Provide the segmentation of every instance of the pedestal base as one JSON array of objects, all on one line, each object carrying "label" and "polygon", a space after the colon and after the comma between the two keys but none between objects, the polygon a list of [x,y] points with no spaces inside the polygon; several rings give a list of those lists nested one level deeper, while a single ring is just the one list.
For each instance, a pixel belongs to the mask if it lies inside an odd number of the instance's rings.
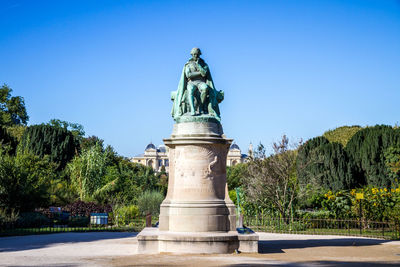
[{"label": "pedestal base", "polygon": [[161,231],[157,228],[146,228],[137,235],[138,243],[138,248],[137,253],[144,254],[155,254],[163,252],[190,254],[226,254],[233,253],[237,248],[240,252],[253,253],[258,253],[258,242],[259,238],[257,234],[239,234],[235,231],[225,232],[181,232]]}]

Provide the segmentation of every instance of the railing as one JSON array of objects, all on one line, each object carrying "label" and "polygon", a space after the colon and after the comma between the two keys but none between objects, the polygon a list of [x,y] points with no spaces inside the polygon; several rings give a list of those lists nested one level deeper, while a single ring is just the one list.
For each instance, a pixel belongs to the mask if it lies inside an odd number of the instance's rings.
[{"label": "railing", "polygon": [[[0,236],[30,235],[41,234],[59,233],[68,232],[91,232],[98,231],[139,232],[146,226],[146,218],[142,217],[133,218],[125,219],[123,223],[119,222],[120,223],[114,222],[110,218],[107,224],[96,225],[90,223],[89,218],[87,218],[87,223],[81,223],[77,226],[73,219],[69,219],[61,222],[56,220],[47,220],[42,222],[38,221],[31,225],[18,225],[18,223],[14,223],[5,225],[0,225]],[[154,224],[158,221],[158,217],[152,217],[152,224]]]},{"label": "railing", "polygon": [[255,231],[278,233],[301,234],[324,235],[334,235],[357,236],[388,239],[400,239],[400,226],[393,223],[387,222],[361,221],[359,220],[324,219],[298,218],[274,218],[266,216],[248,216],[244,218],[244,226],[251,228]]},{"label": "railing", "polygon": [[[393,223],[387,222],[362,221],[358,220],[322,219],[300,218],[276,218],[265,216],[245,216],[243,222],[245,226],[260,232],[323,235],[334,235],[357,236],[388,239],[400,239],[400,226]],[[56,233],[69,232],[117,231],[139,232],[146,226],[146,219],[142,217],[130,218],[118,223],[108,219],[108,224],[102,225],[98,225],[90,224],[88,218],[86,223],[76,225],[76,221],[69,219],[66,221],[59,221],[55,220],[43,222],[38,222],[34,225],[24,226],[16,224],[0,225],[0,236],[26,235]],[[153,217],[152,222],[153,226],[158,220],[158,217]]]}]

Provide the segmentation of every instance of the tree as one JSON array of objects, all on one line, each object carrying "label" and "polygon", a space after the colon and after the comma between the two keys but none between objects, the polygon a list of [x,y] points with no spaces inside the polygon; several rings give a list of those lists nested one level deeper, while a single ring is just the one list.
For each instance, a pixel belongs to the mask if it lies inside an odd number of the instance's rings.
[{"label": "tree", "polygon": [[77,151],[79,144],[71,132],[63,128],[43,124],[30,126],[25,130],[18,148],[18,153],[30,152],[41,157],[48,155],[51,161],[58,164],[58,170],[64,169],[67,163],[73,158]]},{"label": "tree", "polygon": [[155,175],[153,169],[149,167],[134,163],[120,157],[120,161],[116,164],[109,165],[107,168],[106,174],[104,178],[105,184],[95,192],[94,197],[98,202],[105,203],[119,204],[120,205],[137,204],[138,196],[146,191],[158,191],[163,189],[163,187],[160,183],[159,177]]},{"label": "tree", "polygon": [[390,175],[390,170],[386,167],[384,152],[391,147],[400,147],[400,128],[395,128],[385,125],[376,125],[378,126],[364,128],[356,133],[347,144],[345,149],[351,160],[354,162],[358,181],[362,181],[368,185],[380,187],[390,187],[394,182]]},{"label": "tree", "polygon": [[160,212],[160,206],[164,198],[163,194],[157,191],[145,191],[139,196],[138,200],[138,204],[139,210],[142,214],[142,215],[146,215],[150,214],[154,216],[158,216]]},{"label": "tree", "polygon": [[[283,218],[289,215],[298,192],[298,183],[296,175],[296,160],[297,154],[296,150],[290,150],[288,138],[284,135],[279,143],[273,143],[273,153],[270,157],[266,157],[265,152],[265,148],[260,144],[253,158],[251,158],[248,164],[248,176],[245,182],[246,191],[249,197],[264,205],[271,204],[279,213]],[[292,147],[297,148],[298,144],[297,144]]]},{"label": "tree", "polygon": [[392,181],[394,181],[395,182],[391,185],[395,187],[399,186],[398,185],[398,182],[400,178],[400,147],[394,147],[392,146],[387,149],[384,153],[386,167],[390,170],[389,175]]},{"label": "tree", "polygon": [[85,132],[83,127],[81,124],[64,121],[57,119],[53,119],[49,121],[48,125],[57,127],[62,128],[69,131],[78,139],[82,139],[85,134]]},{"label": "tree", "polygon": [[342,144],[344,148],[353,135],[361,129],[363,129],[359,126],[343,126],[337,128],[333,130],[326,131],[323,135],[324,137],[328,139],[330,143],[336,142]]},{"label": "tree", "polygon": [[246,176],[246,170],[247,172],[246,164],[242,163],[240,163],[233,166],[228,166],[227,169],[227,179],[228,189],[231,190],[232,190],[243,185],[243,180]]},{"label": "tree", "polygon": [[107,167],[107,154],[103,152],[100,143],[82,152],[80,156],[75,157],[67,166],[69,175],[70,173],[71,180],[77,191],[81,200],[91,200],[94,193],[104,185],[104,177],[106,173]]},{"label": "tree", "polygon": [[2,149],[10,154],[15,154],[16,148],[18,143],[16,138],[15,138],[11,135],[9,133],[6,128],[3,128],[0,124],[0,150]]},{"label": "tree", "polygon": [[49,191],[50,182],[55,178],[55,165],[46,158],[42,159],[37,156],[30,154],[20,154],[14,157],[0,152],[0,208],[13,209],[21,211],[30,211],[35,208],[49,205],[50,196]]},{"label": "tree", "polygon": [[355,180],[354,169],[352,162],[349,158],[341,143],[334,142],[330,143],[325,137],[321,136],[309,140],[299,148],[297,159],[297,170],[299,182],[302,189],[304,189],[308,186],[311,185],[314,189],[319,188],[329,189],[335,191],[352,188],[360,184],[360,181]]},{"label": "tree", "polygon": [[25,125],[29,119],[29,115],[28,117],[23,97],[17,96],[11,97],[12,89],[5,84],[0,88],[0,125],[6,126],[21,125]]},{"label": "tree", "polygon": [[82,139],[80,143],[80,147],[82,151],[87,149],[92,146],[95,146],[98,142],[103,148],[104,142],[105,141],[96,136],[93,135]]}]

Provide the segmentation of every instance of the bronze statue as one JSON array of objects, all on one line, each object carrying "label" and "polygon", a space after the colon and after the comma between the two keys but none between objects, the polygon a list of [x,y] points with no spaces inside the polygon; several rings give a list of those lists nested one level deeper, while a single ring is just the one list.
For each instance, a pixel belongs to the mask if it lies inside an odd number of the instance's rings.
[{"label": "bronze statue", "polygon": [[191,116],[194,118],[185,118],[185,121],[201,121],[201,118],[214,118],[220,121],[220,113],[218,105],[223,99],[224,95],[223,91],[216,91],[208,66],[202,58],[200,58],[201,53],[200,49],[195,47],[191,51],[192,58],[184,65],[177,91],[172,92],[171,96],[173,101],[172,115],[175,121],[179,122],[182,116]]}]

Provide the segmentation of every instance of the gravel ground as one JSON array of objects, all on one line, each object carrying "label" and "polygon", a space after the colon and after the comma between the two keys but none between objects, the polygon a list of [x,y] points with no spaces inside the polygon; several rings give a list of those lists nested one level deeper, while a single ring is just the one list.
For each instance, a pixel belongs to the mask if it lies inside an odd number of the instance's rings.
[{"label": "gravel ground", "polygon": [[151,255],[135,255],[135,250],[137,246],[136,233],[99,232],[97,233],[67,233],[43,235],[0,238],[0,266],[141,266],[145,265],[150,266],[255,266],[267,265],[271,266],[335,266],[339,265],[350,266],[400,266],[400,241],[387,241],[375,239],[334,236],[295,235],[260,233],[259,254],[202,255],[167,254]]}]

